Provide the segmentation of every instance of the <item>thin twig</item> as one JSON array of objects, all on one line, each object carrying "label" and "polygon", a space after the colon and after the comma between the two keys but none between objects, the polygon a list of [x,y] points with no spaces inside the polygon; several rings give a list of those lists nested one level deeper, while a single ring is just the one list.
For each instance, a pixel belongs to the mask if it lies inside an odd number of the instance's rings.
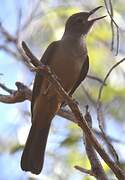
[{"label": "thin twig", "polygon": [[[111,18],[111,24],[112,36],[111,49],[113,52],[114,48],[114,40],[115,36],[114,38],[115,34],[114,30],[115,32],[114,28],[114,24]],[[114,16],[112,4],[111,0],[109,0],[109,4],[110,8],[111,17],[114,18]]]},{"label": "thin twig", "polygon": [[[100,78],[95,76],[89,75],[85,76],[90,79],[92,79],[102,84],[103,82],[104,81]],[[105,86],[107,85],[105,84],[104,84]]]},{"label": "thin twig", "polygon": [[[42,64],[38,61],[38,59],[31,53],[30,49],[28,47],[24,41],[22,42],[22,47],[23,47],[24,52],[22,51],[24,55],[26,55],[30,61],[29,61],[30,63],[33,64],[34,66],[40,66]],[[26,52],[24,53],[24,52]]]},{"label": "thin twig", "polygon": [[20,82],[16,82],[15,85],[17,86],[17,90],[13,90],[6,87],[5,85],[1,84],[0,83],[0,87],[10,94],[11,95],[4,95],[0,94],[0,102],[7,103],[11,104],[16,103],[22,102],[26,100],[30,100],[31,102],[31,95],[32,93],[30,89],[22,83]]},{"label": "thin twig", "polygon": [[20,33],[21,27],[21,23],[22,15],[22,11],[21,7],[16,8],[18,9],[17,14],[17,18],[18,18],[17,22],[17,26],[16,35],[18,41]]},{"label": "thin twig", "polygon": [[18,22],[18,26],[16,34],[16,36],[14,36],[8,32],[4,26],[3,26],[1,22],[0,24],[0,31],[4,36],[5,40],[10,42],[13,43],[13,44],[16,48],[18,51],[19,52],[16,52],[11,49],[5,45],[4,44],[0,45],[0,49],[8,53],[14,57],[14,58],[22,60],[24,63],[28,68],[28,69],[32,70],[32,68],[29,63],[29,59],[28,58],[22,50],[18,42],[19,36],[21,16],[22,16],[21,12],[21,8],[19,13],[18,17],[19,15],[18,19],[19,17]]},{"label": "thin twig", "polygon": [[93,172],[90,170],[88,170],[82,167],[76,165],[76,166],[73,167],[83,173],[88,174],[91,176],[95,176]]},{"label": "thin twig", "polygon": [[[90,162],[91,166],[91,170],[96,178],[96,179],[101,180],[101,179],[105,180],[109,180],[108,179],[104,171],[100,161],[97,156],[97,152],[96,154],[95,150],[92,145],[91,145],[89,140],[87,136],[85,134],[85,146],[86,152]],[[84,117],[89,126],[92,131],[93,131],[92,128],[92,118],[89,111],[88,110],[88,104],[86,107],[86,113]]]},{"label": "thin twig", "polygon": [[[108,148],[110,151],[113,157],[115,157],[116,162],[119,163],[118,155],[117,154],[113,146],[108,139],[107,135],[106,134],[103,129],[103,121],[104,123],[103,119],[102,110],[102,105],[101,98],[103,90],[104,85],[102,84],[100,87],[98,95],[97,104],[97,118],[99,123],[99,127],[102,133],[104,139],[108,147]],[[108,72],[105,77],[104,80],[104,84],[105,84],[109,76],[113,70],[115,68],[124,61],[125,61],[125,58],[124,58],[118,62],[114,65],[112,67]]]},{"label": "thin twig", "polygon": [[[108,139],[108,138],[102,127],[103,127],[103,120],[102,109],[102,105],[101,98],[103,90],[104,85],[102,84],[100,87],[98,95],[97,104],[97,118],[99,122],[99,127],[102,133],[103,137],[105,141],[108,146],[108,148],[113,156],[117,162],[118,163],[119,163],[118,156],[113,146]],[[118,62],[114,65],[112,67],[108,72],[105,77],[104,80],[104,84],[105,84],[109,76],[113,70],[115,68],[125,60],[125,58],[124,58]]]},{"label": "thin twig", "polygon": [[99,91],[98,96],[97,102],[99,103],[101,99],[103,89],[104,85],[105,83],[106,85],[106,82],[109,76],[114,69],[123,62],[125,61],[125,58],[122,59],[112,66],[112,67],[108,72],[106,75],[102,84],[100,87]]},{"label": "thin twig", "polygon": [[31,12],[30,14],[23,25],[21,29],[22,30],[26,29],[30,24],[31,23],[36,12],[39,7],[39,6],[41,2],[42,1],[38,0],[34,6],[34,7]]},{"label": "thin twig", "polygon": [[7,41],[16,42],[18,40],[6,30],[5,27],[4,28],[1,22],[0,23],[0,32],[3,34]]},{"label": "thin twig", "polygon": [[[113,23],[115,25],[116,29],[117,36],[115,37],[117,37],[116,42],[116,46],[117,44],[116,49],[116,55],[118,55],[119,49],[119,40],[120,42],[119,37],[119,27],[115,21],[112,15],[113,15],[110,11],[113,11],[112,4],[111,0],[109,0],[109,2],[110,10],[109,10],[108,5],[106,0],[104,0],[105,6],[108,13],[111,19],[111,23],[112,35],[112,43],[114,43],[114,30]],[[114,44],[113,45],[114,47]]]},{"label": "thin twig", "polygon": [[1,88],[10,94],[13,94],[15,91],[11,89],[4,85],[5,84],[0,83],[0,88]]},{"label": "thin twig", "polygon": [[99,126],[100,129],[102,133],[101,132],[103,139],[103,141],[104,139],[106,143],[109,151],[113,158],[117,164],[120,164],[119,159],[119,157],[115,149],[111,143],[110,140],[106,134],[103,128],[101,127],[103,126]]},{"label": "thin twig", "polygon": [[0,45],[0,50],[2,50],[9,54],[15,58],[17,59],[18,57],[17,53],[13,51],[13,50],[9,48],[5,45]]}]

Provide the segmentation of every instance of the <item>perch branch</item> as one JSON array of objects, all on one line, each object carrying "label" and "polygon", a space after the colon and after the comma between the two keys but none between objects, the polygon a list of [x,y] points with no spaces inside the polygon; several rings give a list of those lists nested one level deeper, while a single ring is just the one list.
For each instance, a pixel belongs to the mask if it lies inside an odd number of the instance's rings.
[{"label": "perch branch", "polygon": [[[97,179],[99,180],[103,179],[104,180],[108,180],[108,179],[104,171],[100,161],[99,160],[96,153],[94,148],[93,147],[90,143],[89,138],[88,140],[88,135],[87,137],[85,133],[85,147],[87,155],[91,165],[91,170],[86,170],[85,172],[85,169],[81,167],[77,166],[75,167],[79,170],[85,173],[87,173],[93,176]],[[91,130],[92,130],[92,119],[90,114],[88,110],[88,104],[86,107],[86,112],[85,117],[84,117],[87,123]],[[84,136],[84,131],[83,134]]]}]

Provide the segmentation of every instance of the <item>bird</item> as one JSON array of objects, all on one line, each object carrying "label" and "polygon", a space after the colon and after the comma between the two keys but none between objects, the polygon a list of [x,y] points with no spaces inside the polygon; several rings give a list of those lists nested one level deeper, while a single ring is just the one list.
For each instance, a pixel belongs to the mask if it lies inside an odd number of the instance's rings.
[{"label": "bird", "polygon": [[[56,74],[60,81],[65,91],[71,96],[72,96],[75,91],[81,83],[85,78],[88,72],[89,66],[89,60],[88,53],[86,45],[86,37],[91,28],[96,21],[104,18],[106,16],[103,16],[88,20],[90,19],[88,18],[103,6],[99,6],[88,12],[79,12],[70,16],[66,22],[64,32],[61,39],[57,41],[52,42],[45,51],[40,61],[45,65],[48,65],[52,71]],[[32,95],[31,106],[31,117],[32,123],[30,131],[22,154],[21,161],[21,168],[25,171],[29,171],[34,174],[39,174],[43,168],[45,151],[47,142],[48,135],[52,120],[60,108],[63,102],[63,100],[59,95],[55,89],[54,85],[44,76],[37,72],[35,77]]]}]

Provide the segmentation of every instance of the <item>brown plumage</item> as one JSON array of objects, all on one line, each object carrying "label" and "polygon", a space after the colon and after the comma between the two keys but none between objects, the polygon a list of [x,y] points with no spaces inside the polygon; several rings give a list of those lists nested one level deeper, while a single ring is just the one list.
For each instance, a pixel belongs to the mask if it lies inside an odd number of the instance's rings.
[{"label": "brown plumage", "polygon": [[[88,71],[89,65],[89,57],[88,59],[86,44],[85,39],[86,35],[89,31],[95,21],[104,17],[96,18],[92,20],[88,20],[88,17],[101,7],[99,7],[89,12],[83,12],[72,15],[66,22],[65,31],[61,39],[61,40],[51,43],[45,52],[41,59],[42,63],[50,66],[50,67],[56,74],[59,78],[65,90],[66,90],[71,96],[86,76]],[[35,78],[31,105],[32,119],[32,124],[28,138],[22,155],[21,164],[22,170],[29,171],[35,174],[39,174],[41,171],[43,166],[45,149],[50,126],[52,120],[56,113],[59,109],[63,101],[56,92],[53,85],[44,77],[37,73]]]}]

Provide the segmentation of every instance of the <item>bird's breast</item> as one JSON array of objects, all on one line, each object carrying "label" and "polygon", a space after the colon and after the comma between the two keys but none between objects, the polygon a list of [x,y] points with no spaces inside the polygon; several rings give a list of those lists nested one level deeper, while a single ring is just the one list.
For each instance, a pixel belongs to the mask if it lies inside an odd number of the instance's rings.
[{"label": "bird's breast", "polygon": [[52,60],[50,66],[52,69],[56,74],[61,81],[66,91],[72,90],[71,89],[76,81],[78,80],[83,64],[86,58],[86,53],[82,52],[78,53],[72,49],[69,49],[69,50],[65,48],[59,48],[56,52],[52,58]]}]

